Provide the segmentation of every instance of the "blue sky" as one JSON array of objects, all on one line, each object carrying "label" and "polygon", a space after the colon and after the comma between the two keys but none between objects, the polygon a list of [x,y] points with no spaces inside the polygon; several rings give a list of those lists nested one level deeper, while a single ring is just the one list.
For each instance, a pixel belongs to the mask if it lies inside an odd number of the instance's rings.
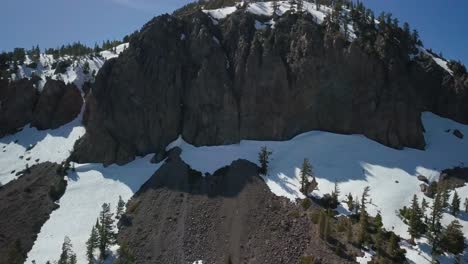
[{"label": "blue sky", "polygon": [[[0,50],[10,50],[17,46],[28,48],[37,44],[42,48],[54,47],[78,40],[89,45],[108,39],[120,39],[125,35],[139,28],[154,16],[164,13],[169,12],[191,1],[188,0],[42,0],[3,0],[0,21],[0,32],[2,36],[0,43]],[[468,0],[363,0],[364,3],[378,14],[383,10],[393,13],[401,22],[408,21],[412,28],[417,28],[426,47],[430,47],[437,52],[442,52],[445,57],[452,59],[459,59],[468,65]]]}]

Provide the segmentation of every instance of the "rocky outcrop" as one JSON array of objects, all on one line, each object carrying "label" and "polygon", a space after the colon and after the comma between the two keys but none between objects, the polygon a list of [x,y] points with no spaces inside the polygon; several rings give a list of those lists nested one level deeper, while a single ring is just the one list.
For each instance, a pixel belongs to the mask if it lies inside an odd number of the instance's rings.
[{"label": "rocky outcrop", "polygon": [[[239,160],[209,176],[204,177],[198,172],[192,170],[180,158],[177,152],[172,151],[166,162],[134,196],[128,203],[126,214],[121,218],[118,239],[120,245],[126,244],[136,263],[190,263],[201,260],[205,263],[300,263],[301,256],[312,255],[318,262],[321,258],[323,263],[352,263],[354,259],[349,260],[338,256],[321,240],[317,238],[318,226],[313,224],[308,216],[299,205],[293,204],[286,199],[275,196],[258,175],[258,166],[245,160]],[[342,250],[346,251],[348,246],[353,253],[355,247],[342,245]],[[312,207],[319,207],[312,203]]]},{"label": "rocky outcrop", "polygon": [[0,80],[0,137],[2,137],[6,134],[13,133],[18,129],[22,127],[31,121],[34,113],[34,108],[39,96],[31,81],[25,79],[10,83],[6,80]]},{"label": "rocky outcrop", "polygon": [[41,93],[35,108],[34,116],[32,122],[32,126],[36,127],[39,129],[54,129],[71,121],[80,113],[83,102],[80,92],[74,84],[66,84],[62,81],[48,79]]},{"label": "rocky outcrop", "polygon": [[[35,166],[23,172],[23,175],[16,180],[12,181],[5,185],[0,187],[0,264],[23,263],[26,255],[31,249],[43,224],[48,220],[50,215],[58,206],[55,202],[63,195],[66,186],[66,182],[63,175],[58,174],[59,164],[43,163]],[[13,256],[18,262],[12,261]]]},{"label": "rocky outcrop", "polygon": [[9,82],[5,80],[0,80],[0,137],[10,133],[14,133],[19,129],[30,123],[39,129],[54,129],[71,121],[80,113],[83,102],[80,92],[76,86],[72,84],[66,84],[62,81],[48,79],[43,91],[40,94],[34,86],[34,78],[31,80],[24,79],[22,80]]},{"label": "rocky outcrop", "polygon": [[205,13],[197,12],[181,17],[166,15],[154,19],[144,26],[140,34],[132,38],[129,48],[116,59],[107,62],[98,75],[96,82],[88,96],[85,117],[87,133],[76,145],[73,159],[80,162],[127,163],[136,155],[163,153],[165,147],[180,135],[187,141],[195,145],[213,145],[235,143],[242,139],[285,140],[310,130],[321,130],[347,134],[357,133],[394,148],[410,147],[422,149],[425,144],[420,116],[422,111],[430,111],[468,123],[468,111],[464,111],[468,99],[454,92],[465,88],[455,88],[452,78],[437,65],[426,68],[426,61],[410,60],[408,56],[396,53],[388,60],[363,50],[357,41],[350,43],[341,36],[330,34],[309,15],[286,14],[277,20],[274,29],[255,29],[256,20],[265,19],[239,10],[216,25]]}]

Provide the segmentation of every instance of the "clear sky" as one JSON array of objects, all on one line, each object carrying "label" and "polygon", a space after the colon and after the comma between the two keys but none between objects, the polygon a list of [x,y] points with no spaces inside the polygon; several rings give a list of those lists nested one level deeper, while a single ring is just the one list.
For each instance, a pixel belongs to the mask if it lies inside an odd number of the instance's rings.
[{"label": "clear sky", "polygon": [[[89,45],[108,39],[120,39],[125,35],[141,28],[143,24],[155,16],[164,13],[169,13],[187,3],[191,0],[2,0],[2,11],[0,17],[0,50],[11,50],[15,47],[22,47],[29,48],[33,45],[39,44],[41,48],[55,47],[75,41],[80,41]],[[377,15],[383,10],[393,13],[401,22],[408,21],[412,28],[417,28],[426,47],[430,47],[437,52],[442,52],[445,57],[452,59],[460,59],[463,63],[468,64],[468,0],[362,0],[366,5],[375,11]]]}]

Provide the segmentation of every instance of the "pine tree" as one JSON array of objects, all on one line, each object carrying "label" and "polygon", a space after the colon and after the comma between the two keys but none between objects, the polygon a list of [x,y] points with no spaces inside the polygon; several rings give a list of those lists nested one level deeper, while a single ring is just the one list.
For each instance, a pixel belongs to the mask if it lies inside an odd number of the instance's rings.
[{"label": "pine tree", "polygon": [[125,210],[125,203],[122,198],[123,197],[119,196],[119,200],[117,206],[116,218],[119,219],[120,219],[120,217],[124,214]]},{"label": "pine tree", "polygon": [[464,207],[465,205],[465,213],[468,213],[468,198],[465,198]]},{"label": "pine tree", "polygon": [[90,66],[88,61],[86,61],[83,66],[83,72],[84,74],[88,74],[90,71]]},{"label": "pine tree", "polygon": [[424,231],[424,225],[422,221],[423,216],[420,207],[419,209],[419,204],[418,199],[416,195],[413,196],[412,204],[410,209],[409,222],[409,228],[408,232],[410,233],[412,242],[414,245],[414,239],[420,237]]},{"label": "pine tree", "polygon": [[390,236],[390,238],[388,248],[388,252],[390,256],[394,259],[396,259],[400,257],[399,255],[401,254],[399,244],[399,238],[392,232]]},{"label": "pine tree", "polygon": [[440,189],[436,194],[433,202],[431,216],[430,216],[428,237],[431,244],[431,251],[433,260],[436,260],[440,250],[440,235],[442,228],[440,221],[442,219],[443,207],[443,194]]},{"label": "pine tree", "polygon": [[366,186],[361,197],[361,201],[359,219],[359,231],[358,235],[357,240],[358,245],[361,246],[368,241],[368,230],[369,224],[368,219],[368,215],[366,211],[366,207],[367,199],[369,196],[370,187]]},{"label": "pine tree", "polygon": [[312,176],[313,175],[312,168],[312,167],[309,162],[308,159],[304,159],[301,169],[300,173],[301,181],[301,187],[300,191],[305,195],[307,196],[308,195],[307,190],[309,186],[309,182],[308,178]]},{"label": "pine tree", "polygon": [[439,184],[439,190],[437,191],[441,192],[442,196],[442,205],[443,209],[445,208],[449,208],[450,206],[449,202],[450,196],[450,191],[446,183]]},{"label": "pine tree", "polygon": [[377,230],[381,230],[383,226],[383,224],[382,217],[380,213],[377,213],[376,217],[375,215],[374,223],[377,229]]},{"label": "pine tree", "polygon": [[457,192],[455,190],[453,197],[451,205],[451,211],[452,215],[457,216],[460,211],[460,205],[461,201],[460,197],[459,197]]},{"label": "pine tree", "polygon": [[99,246],[99,235],[98,230],[96,226],[93,226],[92,229],[90,237],[86,243],[86,247],[87,249],[86,253],[88,261],[89,264],[93,264],[94,262],[94,249],[98,248]]},{"label": "pine tree", "polygon": [[370,195],[369,196],[370,188],[371,187],[367,186],[364,189],[364,190],[361,197],[361,201],[360,210],[365,212],[366,209],[367,199]]},{"label": "pine tree", "polygon": [[457,255],[463,253],[465,248],[465,243],[463,231],[462,228],[464,227],[456,220],[454,220],[448,225],[446,230],[444,232],[441,239],[441,246],[444,251]]},{"label": "pine tree", "polygon": [[421,210],[424,216],[426,215],[426,211],[429,206],[429,205],[425,199],[426,198],[423,198],[421,204]]},{"label": "pine tree", "polygon": [[107,251],[111,245],[115,244],[116,240],[116,234],[113,228],[114,219],[113,218],[113,214],[110,210],[110,204],[104,203],[102,206],[102,210],[99,217],[100,226],[99,233],[99,245],[100,255],[101,259],[105,259],[107,256]]},{"label": "pine tree", "polygon": [[347,203],[348,209],[351,213],[354,211],[354,203],[353,198],[350,192],[347,196],[346,205]]},{"label": "pine tree", "polygon": [[332,200],[331,204],[331,208],[336,208],[338,206],[339,202],[340,189],[339,188],[338,183],[339,182],[335,181],[334,188],[334,190],[331,195]]},{"label": "pine tree", "polygon": [[266,175],[268,171],[269,158],[272,153],[272,152],[268,150],[266,146],[262,147],[260,152],[259,155],[260,170],[260,174],[266,176]]},{"label": "pine tree", "polygon": [[59,261],[58,260],[57,264],[76,264],[76,256],[72,249],[72,246],[71,241],[69,237],[65,236],[64,241],[62,245],[62,253],[61,253]]}]

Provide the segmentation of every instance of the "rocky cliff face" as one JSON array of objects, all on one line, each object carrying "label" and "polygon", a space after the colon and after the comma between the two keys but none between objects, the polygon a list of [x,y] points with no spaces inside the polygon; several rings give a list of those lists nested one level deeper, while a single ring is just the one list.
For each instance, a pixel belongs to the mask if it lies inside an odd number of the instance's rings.
[{"label": "rocky cliff face", "polygon": [[118,59],[107,62],[98,75],[96,82],[88,96],[84,120],[88,133],[76,144],[73,159],[80,162],[126,163],[135,156],[153,152],[162,153],[167,144],[182,135],[185,140],[195,145],[210,145],[235,143],[242,139],[285,140],[310,130],[323,130],[340,133],[359,133],[388,146],[396,148],[407,147],[424,148],[425,144],[420,116],[421,111],[430,111],[468,123],[466,82],[460,83],[438,66],[421,59],[410,60],[407,54],[396,53],[391,59],[384,60],[376,55],[364,51],[357,41],[350,43],[339,35],[331,34],[310,15],[286,14],[277,20],[274,28],[257,29],[255,21],[265,19],[239,10],[216,25],[209,16],[199,11],[183,17],[166,15],[155,18],[144,26],[140,34],[131,41],[130,46]]},{"label": "rocky cliff face", "polygon": [[23,79],[18,81],[9,82],[5,80],[0,80],[0,137],[13,132],[29,123],[40,130],[57,128],[71,121],[80,113],[83,102],[80,92],[76,86],[72,84],[66,85],[63,81],[59,81],[48,79],[43,91],[40,94],[34,86],[34,80]]}]

